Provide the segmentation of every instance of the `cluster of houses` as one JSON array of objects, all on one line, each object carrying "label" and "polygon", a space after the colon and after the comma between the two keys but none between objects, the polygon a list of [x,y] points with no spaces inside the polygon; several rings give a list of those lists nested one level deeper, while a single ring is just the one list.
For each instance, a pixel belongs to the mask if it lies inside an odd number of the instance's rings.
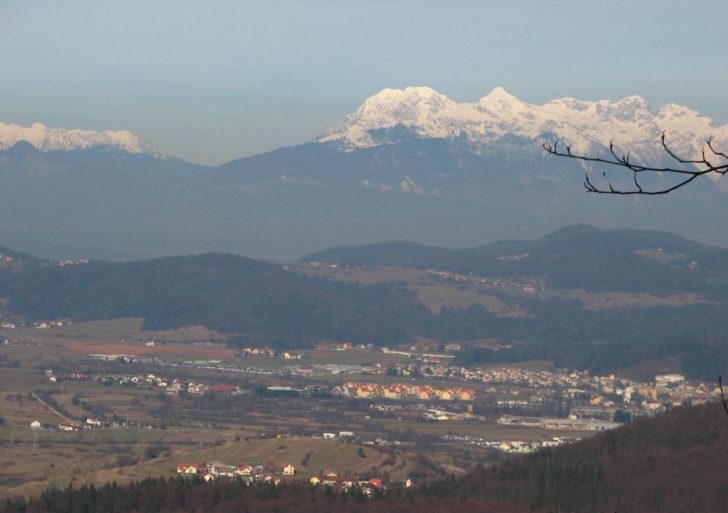
[{"label": "cluster of houses", "polygon": [[90,260],[86,259],[64,259],[57,262],[57,265],[61,267],[69,266],[74,265],[81,265],[88,264]]},{"label": "cluster of houses", "polygon": [[[541,405],[545,397],[562,398],[584,403],[594,407],[609,410],[628,409],[636,415],[652,414],[683,404],[697,404],[713,400],[720,395],[715,385],[690,381],[680,374],[657,375],[652,382],[643,382],[614,375],[600,376],[592,375],[587,371],[570,370],[532,370],[515,367],[481,368],[471,369],[457,366],[410,363],[412,364],[398,364],[393,368],[395,374],[405,376],[417,374],[429,378],[474,382],[490,385],[501,385],[533,389],[535,394],[529,397],[498,398],[497,406],[508,408],[528,408]],[[492,388],[485,391],[490,393],[505,392]],[[514,396],[522,395],[520,390],[512,389]]]},{"label": "cluster of houses", "polygon": [[[71,325],[73,321],[66,319],[61,320],[40,320],[34,321],[31,325],[36,329],[47,329]],[[0,323],[0,328],[5,329],[14,329],[25,326],[24,323],[11,320],[2,320]]]},{"label": "cluster of houses", "polygon": [[302,358],[302,354],[289,351],[278,352],[270,348],[262,347],[264,348],[254,347],[246,347],[241,350],[240,353],[243,357],[258,356],[266,356],[272,358],[279,358],[285,360],[299,360]]},{"label": "cluster of houses", "polygon": [[223,478],[231,479],[234,478],[239,478],[249,483],[266,483],[279,484],[281,480],[280,476],[291,476],[295,475],[295,467],[291,464],[284,464],[279,472],[272,469],[267,469],[260,465],[238,464],[240,465],[230,465],[218,462],[211,463],[181,463],[177,465],[177,474],[184,477],[191,477],[195,476],[207,481]]},{"label": "cluster of houses", "polygon": [[[457,282],[468,282],[498,288],[513,288],[522,290],[523,292],[532,293],[537,292],[537,286],[532,283],[509,279],[488,278],[471,274],[467,275],[463,275],[458,273],[428,268],[427,273],[440,279]],[[517,261],[528,256],[516,255],[512,257],[502,257],[506,259],[512,258]]]},{"label": "cluster of houses", "polygon": [[572,387],[579,386],[592,380],[592,376],[587,372],[574,371],[570,372],[555,370],[533,370],[516,367],[472,368],[450,365],[421,365],[414,364],[400,365],[403,369],[411,373],[416,372],[423,376],[439,379],[449,379],[465,381],[473,381],[488,384],[503,384],[536,388]]},{"label": "cluster of houses", "polygon": [[75,424],[58,424],[56,428],[45,426],[39,421],[37,419],[30,422],[28,428],[33,431],[46,430],[50,429],[51,430],[55,429],[59,431],[71,432],[98,428],[102,426],[102,421],[96,418],[88,417],[83,424],[73,423]]},{"label": "cluster of houses", "polygon": [[335,342],[328,341],[324,342],[320,342],[316,347],[318,350],[327,351],[346,351],[354,349],[369,350],[373,350],[374,345],[370,343],[364,344],[355,344],[349,341],[339,342]]},{"label": "cluster of houses", "polygon": [[72,324],[72,320],[37,320],[39,321],[34,321],[32,325],[36,329],[47,329],[66,326]]},{"label": "cluster of houses", "polygon": [[[348,491],[354,488],[358,488],[366,495],[370,495],[377,491],[381,491],[385,490],[385,486],[380,478],[360,477],[340,476],[335,472],[324,472],[323,474],[311,477],[308,482],[314,486],[321,486],[331,488],[338,491]],[[408,479],[404,487],[412,487],[412,482]]]},{"label": "cluster of houses", "polygon": [[[251,465],[247,464],[231,465],[215,462],[213,463],[181,463],[177,465],[177,474],[182,477],[197,477],[209,482],[218,479],[240,479],[249,484],[260,483],[280,484],[282,480],[281,476],[286,477],[294,476],[296,472],[294,465],[285,463],[279,470],[267,469],[262,465]],[[377,491],[385,490],[385,486],[380,478],[362,477],[340,476],[334,471],[325,471],[321,474],[311,477],[308,481],[313,486],[329,487],[341,491],[347,491],[357,487],[366,495],[370,495]],[[412,486],[412,482],[408,479],[404,486],[408,487]]]},{"label": "cluster of houses", "polygon": [[236,385],[224,384],[215,384],[188,382],[176,379],[166,386],[166,393],[172,395],[177,395],[183,392],[195,395],[199,395],[207,393],[211,393],[234,396],[239,395],[243,395],[251,393],[250,389],[242,388]]},{"label": "cluster of houses", "polygon": [[94,381],[106,384],[115,384],[142,389],[149,389],[156,387],[163,389],[167,394],[177,395],[183,392],[199,395],[207,393],[212,393],[228,395],[241,395],[250,393],[249,389],[242,388],[236,385],[224,384],[213,384],[205,382],[188,381],[177,378],[172,378],[151,374],[143,374],[133,375],[129,374],[119,375],[87,375],[79,371],[74,371],[67,375],[59,378],[52,369],[45,370],[47,380],[52,383],[66,379],[78,381]]},{"label": "cluster of houses", "polygon": [[485,443],[486,447],[490,447],[502,452],[509,454],[523,454],[535,452],[542,449],[552,447],[556,447],[566,443],[557,437],[551,440],[533,441],[528,442],[515,440]]},{"label": "cluster of houses", "polygon": [[486,447],[510,454],[521,454],[534,452],[545,448],[549,448],[572,443],[579,439],[564,436],[554,437],[548,440],[525,441],[521,440],[507,440],[489,441],[481,437],[472,435],[445,434],[442,438],[447,441],[454,442],[461,442],[480,447]]},{"label": "cluster of houses", "polygon": [[457,387],[435,387],[423,384],[409,383],[382,384],[370,383],[356,383],[350,382],[338,387],[333,391],[347,397],[368,398],[434,400],[449,400],[472,401],[476,396],[474,389]]},{"label": "cluster of houses", "polygon": [[623,424],[619,423],[595,419],[581,419],[571,414],[568,418],[527,417],[523,416],[504,415],[497,420],[499,424],[508,426],[537,427],[542,429],[561,430],[594,431],[603,431],[617,428]]}]

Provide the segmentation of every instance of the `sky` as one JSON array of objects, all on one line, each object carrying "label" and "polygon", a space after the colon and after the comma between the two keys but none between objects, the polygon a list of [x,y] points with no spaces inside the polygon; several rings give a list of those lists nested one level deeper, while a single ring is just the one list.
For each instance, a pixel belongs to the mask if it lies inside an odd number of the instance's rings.
[{"label": "sky", "polygon": [[617,99],[637,93],[655,107],[670,102],[684,104],[723,124],[728,122],[728,2],[707,0],[691,5],[683,0],[638,1],[540,0],[483,1],[401,0],[113,0],[0,0],[0,122],[27,125],[38,121],[52,127],[131,130],[167,154],[195,162],[213,165],[280,147],[303,143],[319,135],[382,88],[427,85],[457,101],[475,101],[498,85],[528,103],[543,103],[557,97],[569,96],[585,99]]}]

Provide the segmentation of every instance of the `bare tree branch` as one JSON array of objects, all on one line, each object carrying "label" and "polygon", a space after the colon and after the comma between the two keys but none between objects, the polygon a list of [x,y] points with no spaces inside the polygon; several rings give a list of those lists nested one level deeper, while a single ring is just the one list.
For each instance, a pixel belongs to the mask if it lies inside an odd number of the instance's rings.
[{"label": "bare tree branch", "polygon": [[719,383],[720,393],[725,412],[728,414],[728,404],[725,397],[722,384],[722,376],[719,376],[718,383]]},{"label": "bare tree branch", "polygon": [[[662,195],[667,194],[688,184],[699,177],[713,173],[724,176],[728,171],[728,154],[717,150],[713,147],[712,138],[708,138],[702,149],[700,158],[692,159],[683,158],[673,151],[666,142],[664,131],[661,135],[661,145],[668,156],[685,167],[655,167],[632,163],[630,151],[618,155],[614,142],[610,141],[609,148],[610,158],[604,158],[585,155],[574,154],[571,146],[557,139],[552,143],[543,142],[543,149],[552,155],[589,162],[612,165],[630,170],[633,174],[634,189],[627,189],[615,188],[605,172],[602,173],[606,187],[596,185],[590,178],[587,172],[584,185],[587,192],[602,194],[629,195]],[[640,175],[645,173],[660,174],[667,174],[681,177],[680,181],[669,186],[652,190],[645,189],[639,179]],[[706,157],[706,148],[712,153],[713,159],[717,159],[722,163],[716,164]]]}]

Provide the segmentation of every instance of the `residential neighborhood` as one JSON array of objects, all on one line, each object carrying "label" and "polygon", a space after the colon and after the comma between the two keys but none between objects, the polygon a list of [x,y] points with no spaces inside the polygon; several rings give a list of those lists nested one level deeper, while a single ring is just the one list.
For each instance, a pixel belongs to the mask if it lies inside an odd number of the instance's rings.
[{"label": "residential neighborhood", "polygon": [[295,466],[291,464],[287,463],[278,468],[265,467],[260,464],[243,464],[231,465],[218,462],[213,462],[209,463],[179,463],[177,466],[177,474],[183,477],[198,477],[207,481],[224,478],[239,478],[250,484],[263,482],[267,483],[278,484],[282,481],[280,476],[291,476],[295,475]]},{"label": "residential neighborhood", "polygon": [[437,399],[447,401],[457,400],[462,401],[473,401],[476,396],[474,389],[457,387],[435,387],[427,385],[398,383],[389,385],[384,385],[373,383],[355,383],[349,382],[340,387],[333,389],[332,393],[338,393],[346,397],[367,398],[433,400]]}]

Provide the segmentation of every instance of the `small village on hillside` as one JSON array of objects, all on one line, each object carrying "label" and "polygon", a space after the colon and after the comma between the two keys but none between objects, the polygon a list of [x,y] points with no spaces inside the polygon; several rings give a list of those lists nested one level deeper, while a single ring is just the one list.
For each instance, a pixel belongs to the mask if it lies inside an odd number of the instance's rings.
[{"label": "small village on hillside", "polygon": [[[259,464],[246,464],[230,465],[217,462],[212,463],[181,463],[177,465],[177,475],[188,478],[197,478],[207,481],[213,481],[217,479],[238,479],[247,484],[262,483],[281,484],[283,478],[294,476],[296,472],[295,466],[291,464],[284,464],[279,470]],[[346,491],[356,488],[366,495],[372,495],[373,493],[385,491],[387,487],[379,477],[360,477],[343,476],[332,470],[325,470],[321,474],[310,477],[308,481],[311,485],[331,488],[337,491]],[[414,485],[411,479],[407,479],[403,484],[406,489]]]}]

